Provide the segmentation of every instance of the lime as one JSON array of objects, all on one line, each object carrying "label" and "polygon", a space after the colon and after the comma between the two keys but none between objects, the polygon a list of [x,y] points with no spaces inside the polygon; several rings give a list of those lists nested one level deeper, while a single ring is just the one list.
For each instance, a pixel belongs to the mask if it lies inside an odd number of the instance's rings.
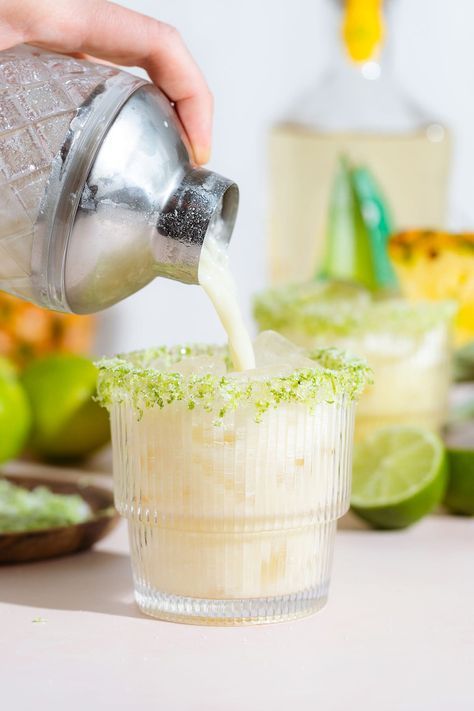
[{"label": "lime", "polygon": [[27,397],[21,384],[16,377],[14,368],[5,358],[0,358],[0,462],[4,462],[20,454],[26,442],[31,427],[31,412]]},{"label": "lime", "polygon": [[96,391],[97,371],[91,360],[81,356],[66,354],[59,354],[45,357],[32,363],[23,373],[23,382],[31,404],[33,416],[33,429],[31,441],[31,448],[38,453],[52,459],[65,459],[82,457],[89,454],[107,442],[110,436],[108,414],[92,398]]},{"label": "lime", "polygon": [[17,375],[17,369],[15,365],[6,357],[0,356],[0,377],[6,376],[12,378]]},{"label": "lime", "polygon": [[444,503],[449,510],[457,514],[474,515],[474,467],[473,420],[465,422],[461,422],[449,428],[446,437],[449,471],[449,480]]},{"label": "lime", "polygon": [[441,502],[446,488],[447,478],[447,465],[445,448],[440,438],[432,432],[421,428],[408,426],[393,426],[378,430],[356,445],[354,454],[353,483],[351,502],[352,508],[359,516],[378,528],[391,529],[404,528],[414,523],[430,512]]}]

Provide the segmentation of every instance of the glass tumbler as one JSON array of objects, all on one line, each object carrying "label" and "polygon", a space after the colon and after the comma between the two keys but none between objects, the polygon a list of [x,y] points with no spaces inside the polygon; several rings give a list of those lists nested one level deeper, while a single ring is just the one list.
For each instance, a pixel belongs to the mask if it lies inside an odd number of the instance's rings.
[{"label": "glass tumbler", "polygon": [[243,373],[211,372],[218,360],[225,370],[226,354],[223,349],[203,349],[199,347],[150,350],[99,362],[99,398],[111,413],[115,501],[118,510],[128,523],[136,601],[143,612],[160,619],[201,624],[228,625],[284,621],[320,610],[327,598],[337,519],[348,509],[349,503],[355,401],[364,385],[368,371],[365,365],[331,349],[318,352],[308,368],[296,369],[281,365]]}]

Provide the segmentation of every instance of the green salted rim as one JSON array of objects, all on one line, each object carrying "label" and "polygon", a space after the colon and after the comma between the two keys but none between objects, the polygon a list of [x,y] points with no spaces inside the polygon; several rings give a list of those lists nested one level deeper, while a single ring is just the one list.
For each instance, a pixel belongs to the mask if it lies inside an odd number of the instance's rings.
[{"label": "green salted rim", "polygon": [[404,335],[415,335],[424,333],[440,325],[448,325],[456,313],[456,305],[451,301],[435,302],[411,302],[397,298],[374,299],[368,292],[348,285],[327,284],[316,281],[298,285],[291,285],[264,291],[254,299],[254,315],[260,329],[303,333],[309,336],[337,336],[341,337],[374,333],[386,333]]},{"label": "green salted rim", "polygon": [[153,407],[163,408],[175,402],[184,402],[190,410],[198,407],[215,414],[219,421],[229,412],[249,403],[253,403],[257,422],[266,411],[283,403],[301,403],[311,408],[322,402],[331,403],[357,399],[367,384],[371,382],[371,371],[366,362],[336,349],[319,349],[308,354],[315,364],[314,368],[297,369],[290,374],[266,376],[258,371],[249,371],[224,375],[204,374],[184,374],[174,371],[172,366],[186,358],[204,355],[221,356],[227,368],[230,363],[227,348],[203,345],[164,347],[149,349],[98,361],[98,386],[97,399],[100,404],[110,410],[114,404],[129,403],[140,416],[145,409]]}]

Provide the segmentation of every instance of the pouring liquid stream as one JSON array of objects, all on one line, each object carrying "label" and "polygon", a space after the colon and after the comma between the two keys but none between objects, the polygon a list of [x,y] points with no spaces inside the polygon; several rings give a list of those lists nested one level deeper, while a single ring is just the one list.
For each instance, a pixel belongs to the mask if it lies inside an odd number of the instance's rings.
[{"label": "pouring liquid stream", "polygon": [[219,218],[209,228],[202,248],[199,266],[199,282],[211,301],[227,334],[230,352],[235,370],[240,371],[255,369],[255,359],[252,342],[244,321],[240,307],[235,281],[230,270],[227,246],[220,238],[220,231],[222,227],[222,222]]}]

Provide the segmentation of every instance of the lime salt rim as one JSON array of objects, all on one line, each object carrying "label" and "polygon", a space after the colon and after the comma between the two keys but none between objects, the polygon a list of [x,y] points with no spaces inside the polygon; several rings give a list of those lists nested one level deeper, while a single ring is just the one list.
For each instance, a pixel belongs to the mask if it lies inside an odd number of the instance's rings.
[{"label": "lime salt rim", "polygon": [[173,370],[173,365],[185,359],[204,355],[221,357],[227,369],[231,366],[227,348],[207,345],[188,345],[183,346],[153,348],[99,360],[96,364],[98,371],[97,401],[109,410],[116,404],[127,403],[141,416],[144,410],[153,407],[163,408],[175,402],[184,402],[189,409],[201,408],[205,411],[215,413],[217,421],[222,420],[227,413],[235,410],[240,406],[251,403],[255,410],[255,418],[258,422],[269,408],[275,408],[284,403],[298,403],[306,405],[310,409],[321,403],[332,403],[357,400],[366,385],[372,382],[372,372],[365,361],[335,348],[322,348],[307,354],[315,363],[315,368],[296,369],[289,374],[265,376],[265,371],[228,372],[224,375],[208,374],[183,374]]},{"label": "lime salt rim", "polygon": [[266,290],[254,298],[254,316],[261,330],[273,329],[277,331],[288,330],[294,333],[302,332],[309,336],[321,335],[342,337],[372,333],[386,333],[404,335],[417,335],[422,334],[440,325],[448,325],[455,315],[458,306],[452,301],[433,302],[429,301],[412,302],[401,298],[392,298],[375,299],[366,290],[341,286],[340,295],[335,286],[315,281],[296,285],[292,285]]}]

